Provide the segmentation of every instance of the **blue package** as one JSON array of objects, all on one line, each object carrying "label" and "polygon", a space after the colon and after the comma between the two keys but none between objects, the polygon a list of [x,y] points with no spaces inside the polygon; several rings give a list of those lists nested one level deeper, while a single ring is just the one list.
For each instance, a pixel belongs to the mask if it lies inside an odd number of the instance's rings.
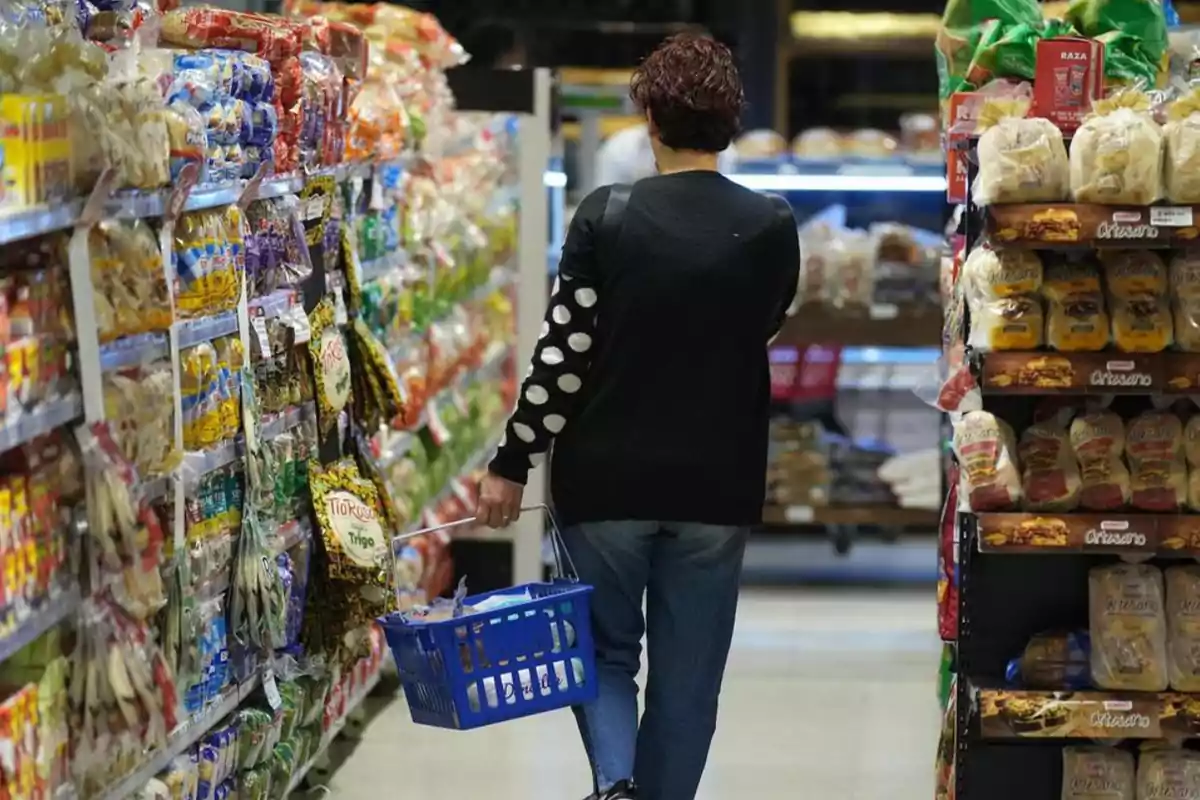
[{"label": "blue package", "polygon": [[1091,645],[1089,632],[1085,630],[1071,631],[1056,631],[1040,633],[1032,637],[1021,656],[1010,660],[1006,665],[1005,674],[1006,683],[1012,687],[1071,690],[1080,690],[1092,687],[1090,664],[1091,660]]},{"label": "blue package", "polygon": [[267,146],[274,142],[278,133],[278,122],[275,108],[272,104],[264,102],[247,103],[248,111],[246,116],[247,122],[243,130],[243,135],[240,141],[245,145]]}]

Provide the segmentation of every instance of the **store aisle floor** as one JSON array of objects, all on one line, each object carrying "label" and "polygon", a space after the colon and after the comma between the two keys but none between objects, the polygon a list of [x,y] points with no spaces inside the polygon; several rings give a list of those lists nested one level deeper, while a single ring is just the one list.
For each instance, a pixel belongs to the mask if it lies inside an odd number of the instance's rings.
[{"label": "store aisle floor", "polygon": [[[932,592],[810,591],[745,592],[722,702],[721,722],[700,800],[722,800],[743,796],[771,800],[817,797],[844,800],[925,800],[933,795],[933,762],[938,726],[936,674],[939,649]],[[395,701],[369,723],[364,737],[330,781],[331,795],[339,800],[366,800],[381,797],[485,797],[495,800],[575,800],[588,792],[586,767],[570,713],[556,713],[471,733],[446,732],[412,726],[402,700]]]}]

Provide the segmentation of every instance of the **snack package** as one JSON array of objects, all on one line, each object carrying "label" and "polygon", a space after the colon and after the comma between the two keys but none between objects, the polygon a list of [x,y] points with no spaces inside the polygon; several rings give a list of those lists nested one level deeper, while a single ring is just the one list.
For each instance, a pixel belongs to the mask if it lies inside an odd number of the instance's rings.
[{"label": "snack package", "polygon": [[1185,352],[1200,352],[1200,251],[1190,249],[1174,253],[1169,264],[1169,284],[1172,301],[1172,314],[1174,322],[1174,335],[1176,347]]},{"label": "snack package", "polygon": [[1117,93],[1094,104],[1093,111],[1076,132],[1070,151],[1070,185],[1073,198],[1082,203],[1148,205],[1162,197],[1163,133],[1150,113],[1150,100],[1145,94],[1131,90]]},{"label": "snack package", "polygon": [[1063,748],[1063,775],[1061,800],[1135,800],[1135,773],[1134,758],[1131,753],[1110,747],[1098,746],[1071,746]]},{"label": "snack package", "polygon": [[1183,425],[1177,415],[1168,411],[1151,410],[1140,414],[1128,424],[1126,432],[1126,455],[1130,470],[1131,503],[1135,508],[1147,511],[1176,512],[1187,504],[1187,469],[1184,453]]},{"label": "snack package", "polygon": [[1029,510],[1042,511],[1070,511],[1077,507],[1082,484],[1078,464],[1070,444],[1067,424],[1069,417],[1063,412],[1053,418],[1034,424],[1022,432],[1018,446],[1019,460],[1021,466],[1023,506]]},{"label": "snack package", "polygon": [[1046,345],[1063,352],[1090,352],[1102,350],[1110,341],[1110,321],[1101,287],[1099,269],[1092,264],[1064,262],[1046,267],[1042,292],[1047,301],[1046,316]]},{"label": "snack package", "polygon": [[322,436],[327,436],[334,428],[339,414],[352,401],[352,373],[345,340],[340,327],[335,322],[335,311],[331,301],[325,297],[308,316],[312,332],[309,347],[312,362],[319,421]]},{"label": "snack package", "polygon": [[1164,189],[1166,199],[1172,203],[1188,205],[1200,203],[1200,89],[1193,89],[1175,101],[1168,108],[1168,121],[1163,130],[1165,154],[1164,169]]},{"label": "snack package", "polygon": [[962,468],[962,493],[972,511],[995,511],[1013,509],[1021,500],[1021,478],[1016,461],[1017,445],[1016,438],[1010,426],[989,412],[971,410],[954,425],[954,447]]},{"label": "snack package", "polygon": [[1166,598],[1166,615],[1168,626],[1168,670],[1170,686],[1174,690],[1182,692],[1200,692],[1200,565],[1190,564],[1169,567],[1165,572]]},{"label": "snack package", "polygon": [[1034,252],[978,248],[972,252],[964,264],[962,274],[971,320],[969,344],[980,351],[1036,349],[1042,345],[1045,323],[1040,299],[1035,292],[1041,287],[1043,273],[1041,261]]},{"label": "snack package", "polygon": [[1104,689],[1135,691],[1163,691],[1168,687],[1167,664],[1167,627],[1164,606],[1163,576],[1159,568],[1145,564],[1116,564],[1091,569],[1089,573],[1089,608],[1093,679],[1097,687]]},{"label": "snack package", "polygon": [[1009,685],[1021,688],[1060,690],[1067,689],[1085,689],[1091,686],[1090,664],[1091,654],[1090,640],[1087,631],[1050,631],[1037,634],[1031,638],[1020,657],[1013,659],[1007,664],[1005,677]]},{"label": "snack package", "polygon": [[1091,410],[1078,415],[1072,422],[1070,428],[1070,442],[1079,463],[1081,478],[1080,507],[1094,511],[1107,511],[1121,508],[1129,502],[1131,491],[1131,478],[1122,458],[1126,444],[1125,426],[1119,415],[1107,410]]},{"label": "snack package", "polygon": [[1142,297],[1147,295],[1161,296],[1166,294],[1168,286],[1168,270],[1160,255],[1153,250],[1102,250],[1098,255],[1104,270],[1104,277],[1106,289],[1110,296],[1120,299],[1129,299]]},{"label": "snack package", "polygon": [[1143,746],[1138,758],[1137,781],[1137,798],[1188,798],[1200,796],[1200,753],[1159,743],[1146,742]]},{"label": "snack package", "polygon": [[1184,453],[1188,466],[1188,477],[1187,504],[1190,509],[1200,511],[1200,414],[1194,414],[1184,427],[1183,436],[1183,445]]},{"label": "snack package", "polygon": [[1148,250],[1104,251],[1101,256],[1112,315],[1113,337],[1119,349],[1125,352],[1160,352],[1173,342],[1174,327],[1167,299],[1168,277],[1167,268],[1158,254]]},{"label": "snack package", "polygon": [[1027,101],[1014,99],[997,99],[986,102],[980,111],[978,127],[982,132],[978,143],[979,173],[972,191],[974,200],[978,205],[1064,201],[1067,195],[1069,174],[1067,153],[1060,130],[1048,120],[1028,117],[1029,105]]}]

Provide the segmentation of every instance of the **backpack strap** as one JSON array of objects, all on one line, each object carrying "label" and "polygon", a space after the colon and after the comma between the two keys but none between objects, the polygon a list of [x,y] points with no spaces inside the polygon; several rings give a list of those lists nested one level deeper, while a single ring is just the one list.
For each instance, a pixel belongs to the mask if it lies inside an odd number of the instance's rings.
[{"label": "backpack strap", "polygon": [[615,251],[617,245],[625,211],[633,188],[631,184],[616,184],[611,187],[599,228],[599,240],[602,247],[607,249],[610,254]]}]

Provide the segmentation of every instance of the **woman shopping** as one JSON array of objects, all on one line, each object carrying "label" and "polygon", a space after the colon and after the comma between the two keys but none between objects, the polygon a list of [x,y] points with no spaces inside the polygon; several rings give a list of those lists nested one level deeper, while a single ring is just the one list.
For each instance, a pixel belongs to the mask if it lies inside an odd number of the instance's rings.
[{"label": "woman shopping", "polygon": [[[493,528],[508,525],[518,517],[526,475],[553,449],[551,497],[581,581],[594,587],[592,610],[600,697],[575,711],[594,777],[594,799],[689,800],[696,796],[717,722],[718,699],[734,626],[741,566],[748,528],[760,522],[765,490],[769,389],[767,342],[778,331],[796,288],[800,258],[796,226],[786,202],[741,188],[717,172],[717,157],[735,136],[745,100],[730,50],[708,37],[681,34],[666,41],[636,69],[630,95],[647,119],[658,173],[632,185],[599,188],[584,200],[571,223],[540,340],[502,444],[482,483],[477,519]],[[637,683],[643,634],[648,638],[648,682],[640,721]]]}]

